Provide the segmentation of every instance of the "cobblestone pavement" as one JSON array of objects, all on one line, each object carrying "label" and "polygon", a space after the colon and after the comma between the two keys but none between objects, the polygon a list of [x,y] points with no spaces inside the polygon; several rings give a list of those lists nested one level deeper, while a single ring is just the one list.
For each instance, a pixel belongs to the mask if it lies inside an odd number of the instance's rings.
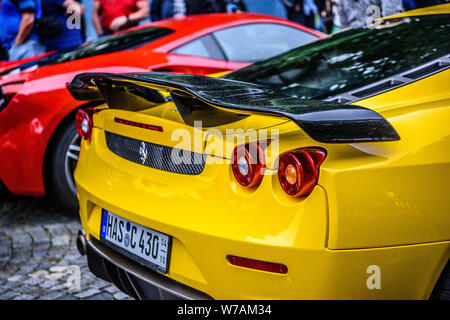
[{"label": "cobblestone pavement", "polygon": [[77,215],[63,208],[50,199],[24,198],[5,196],[0,199],[0,300],[12,299],[17,300],[39,299],[50,300],[60,299],[65,300],[87,299],[92,300],[123,300],[132,298],[121,292],[113,285],[98,278],[91,274],[87,266],[86,257],[79,254],[75,243],[77,233],[81,226]]}]

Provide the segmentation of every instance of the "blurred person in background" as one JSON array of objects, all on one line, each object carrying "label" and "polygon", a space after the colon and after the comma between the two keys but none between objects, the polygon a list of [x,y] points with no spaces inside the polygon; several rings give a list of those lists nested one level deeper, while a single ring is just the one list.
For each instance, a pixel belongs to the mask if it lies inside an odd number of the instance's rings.
[{"label": "blurred person in background", "polygon": [[219,7],[220,12],[234,13],[245,12],[247,11],[247,8],[243,0],[220,0],[219,3]]},{"label": "blurred person in background", "polygon": [[222,12],[234,13],[246,11],[245,3],[241,0],[151,0],[150,9],[151,22],[174,17],[182,17],[187,15],[215,13]]},{"label": "blurred person in background", "polygon": [[[326,11],[327,7],[327,4],[328,0],[315,0],[312,2],[314,2],[317,8],[317,12],[314,13],[314,29],[318,30],[322,32],[326,32],[326,27],[324,23],[324,18],[327,13]],[[331,5],[330,8],[331,10]]]},{"label": "blurred person in background", "polygon": [[277,16],[282,18],[286,18],[286,8],[282,0],[245,0],[246,11]]},{"label": "blurred person in background", "polygon": [[[0,42],[0,61],[4,60],[8,60],[8,56],[6,51],[1,43],[1,40]],[[1,10],[1,0],[0,1],[0,12]]]},{"label": "blurred person in background", "polygon": [[150,9],[150,15],[151,21],[156,21],[169,18],[176,17],[184,17],[186,14],[186,7],[185,0],[151,0]]},{"label": "blurred person in background", "polygon": [[288,19],[311,28],[316,28],[316,24],[315,20],[316,14],[318,16],[319,10],[316,4],[313,0],[281,0],[283,3],[286,9]]},{"label": "blurred person in background", "polygon": [[332,33],[334,18],[333,5],[333,1],[331,0],[326,0],[322,1],[316,1],[316,3],[318,7],[320,12],[320,16],[322,20],[322,31],[329,34]]},{"label": "blurred person in background", "polygon": [[223,13],[234,13],[239,12],[246,11],[246,6],[242,0],[184,0],[186,5],[186,15],[195,14]]},{"label": "blurred person in background", "polygon": [[331,32],[332,33],[338,32],[341,28],[341,25],[339,11],[339,1],[341,0],[331,0],[332,4],[333,20],[333,26]]},{"label": "blurred person in background", "polygon": [[402,0],[402,4],[405,11],[407,11],[412,10],[416,8],[415,1],[416,0]]},{"label": "blurred person in background", "polygon": [[8,60],[8,56],[6,51],[3,47],[3,46],[0,45],[0,61]]},{"label": "blurred person in background", "polygon": [[70,10],[70,14],[84,14],[84,6],[75,0],[41,0],[42,4],[43,16],[48,26],[52,26],[45,36],[41,36],[41,40],[44,42],[47,51],[68,49],[77,47],[83,43],[82,28],[82,24],[81,16],[74,20],[79,22],[79,25],[68,25],[69,12]]},{"label": "blurred person in background", "polygon": [[2,0],[0,6],[0,37],[3,48],[7,51],[9,60],[18,60],[34,56],[45,52],[45,46],[40,43],[39,38],[34,27],[35,21],[41,18],[41,5],[39,0]]},{"label": "blurred person in background", "polygon": [[186,15],[199,14],[203,14],[216,13],[221,12],[221,1],[219,0],[185,0],[186,8]]},{"label": "blurred person in background", "polygon": [[281,0],[286,9],[287,19],[293,21],[297,22],[304,21],[304,18],[302,12],[302,0]]},{"label": "blurred person in background", "polygon": [[341,25],[341,28],[353,27],[357,27],[367,23],[371,18],[376,18],[375,16],[371,16],[371,13],[367,11],[369,7],[374,5],[379,7],[381,16],[379,17],[383,17],[399,13],[403,11],[402,0],[339,0],[339,13]]},{"label": "blurred person in background", "polygon": [[[442,4],[447,2],[449,1],[435,0],[411,0],[413,1],[409,1],[414,3],[414,8],[411,9],[416,9],[425,7],[435,5]],[[411,10],[410,8],[409,10]]]},{"label": "blurred person in background", "polygon": [[86,41],[92,41],[97,39],[98,35],[95,29],[93,22],[93,0],[82,0],[82,4],[84,5],[85,9],[84,15],[83,16],[83,20],[84,26],[82,30],[85,42]]},{"label": "blurred person in background", "polygon": [[108,34],[134,26],[138,25],[139,22],[149,17],[149,7],[148,0],[94,0],[93,19],[94,26],[98,35],[103,35]]}]

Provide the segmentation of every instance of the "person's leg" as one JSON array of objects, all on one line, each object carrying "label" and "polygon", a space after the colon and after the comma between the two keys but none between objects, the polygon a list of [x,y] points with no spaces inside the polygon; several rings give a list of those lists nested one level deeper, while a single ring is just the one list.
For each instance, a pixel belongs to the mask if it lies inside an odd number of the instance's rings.
[{"label": "person's leg", "polygon": [[165,19],[170,18],[174,16],[174,4],[173,0],[169,1],[163,1],[161,5],[161,19]]},{"label": "person's leg", "polygon": [[29,56],[33,56],[41,54],[46,52],[46,49],[44,45],[39,41],[34,39],[32,39],[28,40],[28,42],[32,41],[29,44],[31,48],[31,55]]},{"label": "person's leg", "polygon": [[0,45],[0,61],[3,60],[8,60],[8,56],[7,51],[3,48],[4,47]]},{"label": "person's leg", "polygon": [[312,29],[315,29],[315,17],[313,14],[309,16],[303,15],[304,19],[304,23],[303,24],[308,27]]},{"label": "person's leg", "polygon": [[304,14],[300,12],[296,12],[292,10],[291,15],[291,16],[290,20],[297,23],[304,25],[305,25],[305,18]]},{"label": "person's leg", "polygon": [[37,40],[33,39],[29,39],[24,43],[20,45],[15,45],[11,48],[10,48],[8,52],[9,60],[18,60],[23,59],[44,53],[46,51],[44,46]]},{"label": "person's leg", "polygon": [[340,31],[340,26],[333,24],[331,31],[331,33],[335,33]]},{"label": "person's leg", "polygon": [[303,24],[305,23],[303,14],[301,12],[297,12],[293,9],[295,8],[285,7],[286,11],[287,19],[294,22],[301,24]]},{"label": "person's leg", "polygon": [[24,44],[20,45],[13,45],[8,51],[8,57],[10,61],[13,61],[23,59],[26,53],[26,49],[24,48]]}]

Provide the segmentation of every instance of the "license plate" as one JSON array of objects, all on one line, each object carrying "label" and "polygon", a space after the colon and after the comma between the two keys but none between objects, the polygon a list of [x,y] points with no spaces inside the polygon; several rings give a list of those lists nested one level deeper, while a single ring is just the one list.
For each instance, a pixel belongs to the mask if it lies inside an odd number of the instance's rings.
[{"label": "license plate", "polygon": [[127,220],[103,209],[102,214],[101,230],[100,235],[101,241],[115,250],[135,261],[154,270],[156,270],[162,273],[167,273],[168,269],[170,253],[171,237],[159,232]]}]

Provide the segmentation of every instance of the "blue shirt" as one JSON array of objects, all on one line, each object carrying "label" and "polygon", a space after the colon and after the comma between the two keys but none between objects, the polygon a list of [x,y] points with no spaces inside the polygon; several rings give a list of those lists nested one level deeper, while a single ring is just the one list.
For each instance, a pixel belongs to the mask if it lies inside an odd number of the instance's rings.
[{"label": "blue shirt", "polygon": [[45,41],[46,48],[48,51],[55,50],[61,50],[79,46],[83,42],[82,37],[81,29],[69,29],[67,25],[67,20],[69,17],[66,13],[66,8],[63,7],[64,0],[41,0],[46,15],[52,16],[59,21],[62,27],[62,31],[61,35],[52,39]]},{"label": "blue shirt", "polygon": [[313,0],[304,0],[303,3],[303,11],[306,16],[310,16],[318,13],[318,8],[314,2]]},{"label": "blue shirt", "polygon": [[[41,11],[40,0],[17,0],[13,1],[9,0],[1,0],[0,19],[0,39],[3,47],[8,50],[12,47],[15,39],[18,33],[22,17],[22,12],[35,12],[35,19],[39,19],[41,16]],[[29,37],[30,38],[38,40],[38,36],[33,29]]]}]

